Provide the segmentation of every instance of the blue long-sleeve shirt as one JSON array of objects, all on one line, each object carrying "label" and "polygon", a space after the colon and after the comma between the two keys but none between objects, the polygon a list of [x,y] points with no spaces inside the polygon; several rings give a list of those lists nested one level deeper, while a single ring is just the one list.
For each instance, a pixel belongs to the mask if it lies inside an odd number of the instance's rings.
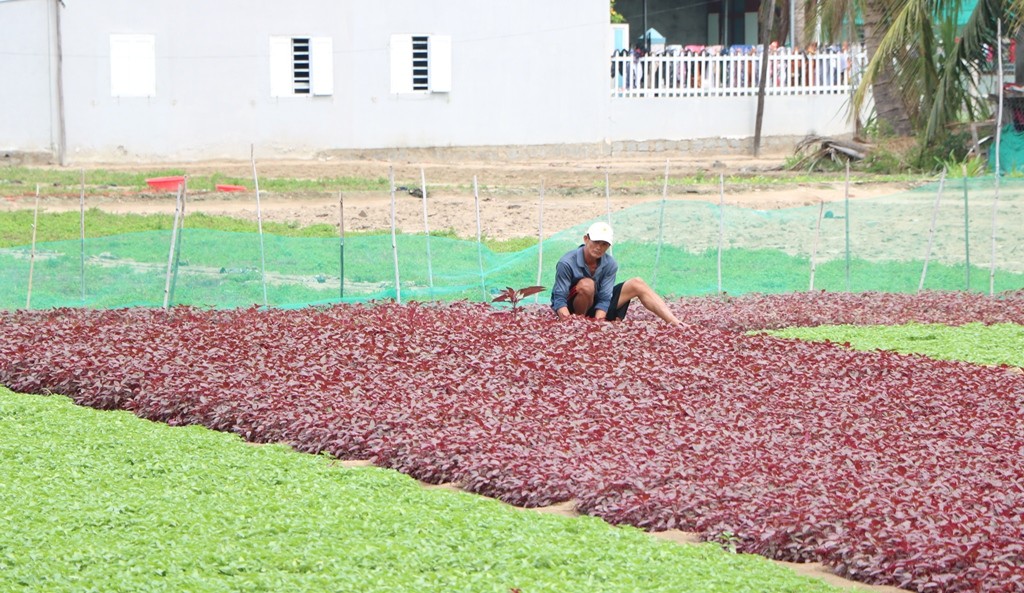
[{"label": "blue long-sleeve shirt", "polygon": [[597,268],[592,276],[584,258],[583,245],[575,250],[567,253],[561,257],[556,266],[555,282],[552,291],[551,306],[554,311],[567,306],[568,297],[571,287],[582,278],[593,278],[596,290],[594,307],[607,313],[610,307],[618,267],[617,263],[611,255],[607,253],[599,259]]}]

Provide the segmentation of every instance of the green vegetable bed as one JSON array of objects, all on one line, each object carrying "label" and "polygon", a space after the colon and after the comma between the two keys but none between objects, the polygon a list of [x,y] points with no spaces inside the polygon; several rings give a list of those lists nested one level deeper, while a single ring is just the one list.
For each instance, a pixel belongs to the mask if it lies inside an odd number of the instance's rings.
[{"label": "green vegetable bed", "polygon": [[617,592],[632,591],[810,592],[835,590],[756,556],[731,554],[712,544],[682,545],[659,541],[636,529],[612,527],[592,517],[567,518],[524,511],[472,495],[424,489],[415,480],[385,469],[344,467],[329,458],[296,453],[283,446],[251,446],[234,436],[197,427],[175,428],[138,419],[127,412],[104,412],[76,407],[67,398],[18,395],[0,387],[0,526],[0,590],[7,592],[159,591],[190,592],[251,591],[286,592],[317,591]]}]

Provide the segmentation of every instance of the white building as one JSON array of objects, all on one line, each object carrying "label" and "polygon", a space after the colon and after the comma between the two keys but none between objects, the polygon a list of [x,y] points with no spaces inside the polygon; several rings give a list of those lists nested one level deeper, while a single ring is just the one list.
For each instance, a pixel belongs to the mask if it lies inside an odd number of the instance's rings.
[{"label": "white building", "polygon": [[[754,136],[756,96],[626,96],[610,91],[610,33],[607,0],[522,0],[513,3],[466,0],[305,0],[299,3],[270,0],[63,0],[0,0],[0,155],[37,155],[61,163],[117,161],[189,161],[221,158],[246,160],[253,145],[261,158],[308,158],[330,152],[410,149],[491,151],[495,154],[599,155],[634,150],[740,147]],[[791,143],[809,133],[843,135],[853,131],[846,114],[847,93],[772,96],[764,102],[764,144]]]}]

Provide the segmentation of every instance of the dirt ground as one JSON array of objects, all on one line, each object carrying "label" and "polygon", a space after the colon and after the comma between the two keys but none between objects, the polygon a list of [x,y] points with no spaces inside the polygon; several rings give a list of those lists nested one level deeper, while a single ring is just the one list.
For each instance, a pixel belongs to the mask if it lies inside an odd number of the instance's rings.
[{"label": "dirt ground", "polygon": [[[428,197],[427,225],[431,232],[450,231],[461,237],[475,238],[477,234],[496,240],[551,234],[599,216],[663,198],[717,202],[758,209],[775,209],[841,200],[848,190],[845,181],[807,182],[806,177],[783,169],[786,154],[758,158],[735,156],[693,157],[680,154],[580,161],[526,161],[394,162],[363,160],[273,161],[256,163],[258,177],[312,179],[348,177],[388,180],[392,172],[397,187],[419,188],[425,178]],[[300,192],[278,193],[260,188],[259,214],[262,220],[306,225],[320,223],[345,227],[345,232],[391,229],[391,197],[389,192]],[[121,188],[106,195],[88,197],[87,206],[115,213],[174,213],[174,194],[142,188],[131,192]],[[257,220],[256,198],[251,180],[244,192],[188,192],[188,211]],[[252,162],[215,162],[162,164],[158,167],[181,169],[189,175],[220,175],[252,180]],[[422,201],[400,189],[395,197],[395,218],[398,231],[423,232],[425,225]],[[854,178],[848,187],[851,199],[892,194],[909,188],[910,184],[862,182]],[[62,197],[44,197],[39,204],[43,211],[78,210],[77,192]],[[0,200],[0,211],[34,207],[34,198],[28,194]],[[667,192],[664,187],[666,168],[671,179],[699,176],[700,184],[670,183]],[[104,164],[86,168],[152,170],[155,166]],[[477,228],[477,195],[479,199],[480,222]],[[720,187],[720,175],[727,179],[725,187]],[[611,190],[605,195],[606,177]]]}]

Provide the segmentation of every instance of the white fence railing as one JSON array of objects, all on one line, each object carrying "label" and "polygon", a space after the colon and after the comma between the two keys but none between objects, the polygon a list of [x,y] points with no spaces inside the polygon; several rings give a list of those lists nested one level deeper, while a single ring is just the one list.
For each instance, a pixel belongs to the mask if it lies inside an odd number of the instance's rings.
[{"label": "white fence railing", "polygon": [[[650,56],[613,55],[611,59],[611,92],[613,97],[684,97],[757,95],[761,69],[761,54],[706,56],[702,55]],[[862,53],[826,53],[822,54],[783,54],[769,55],[765,93],[770,95],[849,93],[867,57]]]}]

